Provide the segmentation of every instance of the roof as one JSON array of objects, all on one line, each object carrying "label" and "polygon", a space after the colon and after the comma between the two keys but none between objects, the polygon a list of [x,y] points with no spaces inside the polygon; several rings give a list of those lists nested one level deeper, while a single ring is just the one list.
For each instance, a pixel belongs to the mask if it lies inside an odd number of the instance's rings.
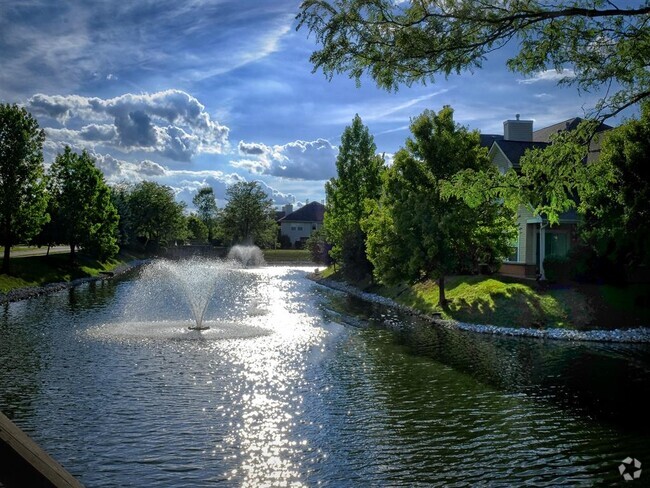
[{"label": "roof", "polygon": [[514,141],[506,140],[496,140],[493,145],[498,146],[511,163],[515,169],[519,169],[519,161],[526,151],[530,149],[543,149],[548,146],[548,143],[542,142]]},{"label": "roof", "polygon": [[280,222],[322,222],[325,210],[325,206],[318,202],[314,201],[310,203],[285,216],[278,221]]},{"label": "roof", "polygon": [[492,144],[497,140],[503,140],[504,136],[503,135],[493,134],[480,134],[480,146],[483,147],[491,148]]},{"label": "roof", "polygon": [[[533,132],[533,141],[538,142],[550,142],[551,137],[559,132],[569,130],[575,130],[582,121],[584,120],[579,117],[573,117],[575,118],[568,119],[564,121],[538,130]],[[602,132],[613,128],[607,124],[601,123],[596,132]]]}]

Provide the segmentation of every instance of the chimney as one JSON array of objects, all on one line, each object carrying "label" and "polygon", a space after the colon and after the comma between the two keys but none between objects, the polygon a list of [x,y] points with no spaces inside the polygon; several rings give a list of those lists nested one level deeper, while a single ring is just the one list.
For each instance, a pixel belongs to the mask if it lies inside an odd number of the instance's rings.
[{"label": "chimney", "polygon": [[516,120],[508,120],[504,121],[504,140],[513,141],[520,141],[531,142],[533,139],[533,120],[520,120],[520,114],[516,114]]},{"label": "chimney", "polygon": [[283,212],[287,215],[293,212],[293,205],[291,204],[287,204],[283,206]]}]

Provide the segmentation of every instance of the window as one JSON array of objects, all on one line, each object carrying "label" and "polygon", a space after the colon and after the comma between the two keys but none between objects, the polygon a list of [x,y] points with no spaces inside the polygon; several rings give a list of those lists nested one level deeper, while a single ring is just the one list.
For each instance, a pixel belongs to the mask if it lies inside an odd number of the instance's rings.
[{"label": "window", "polygon": [[506,262],[518,262],[519,260],[519,236],[517,236],[517,237],[510,245],[510,253],[506,259]]},{"label": "window", "polygon": [[297,229],[298,231],[302,231],[303,229],[303,227],[302,226],[298,226]]},{"label": "window", "polygon": [[569,235],[564,232],[559,232],[547,231],[545,235],[545,256],[554,255],[554,256],[563,257],[567,255],[569,248]]},{"label": "window", "polygon": [[291,226],[291,230],[294,231],[296,230],[296,226]]}]

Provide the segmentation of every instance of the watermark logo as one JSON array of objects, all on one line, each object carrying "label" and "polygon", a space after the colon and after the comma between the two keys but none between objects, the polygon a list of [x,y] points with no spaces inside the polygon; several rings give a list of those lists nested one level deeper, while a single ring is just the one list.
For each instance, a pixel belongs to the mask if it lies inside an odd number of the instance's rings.
[{"label": "watermark logo", "polygon": [[619,472],[625,481],[631,481],[640,478],[642,470],[641,469],[641,462],[638,460],[630,457],[626,457],[619,466]]}]

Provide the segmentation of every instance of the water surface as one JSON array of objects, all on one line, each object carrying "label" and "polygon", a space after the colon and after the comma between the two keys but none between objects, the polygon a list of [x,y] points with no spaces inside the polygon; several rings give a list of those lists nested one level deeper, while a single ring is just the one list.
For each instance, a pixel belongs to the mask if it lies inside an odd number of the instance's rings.
[{"label": "water surface", "polygon": [[[628,455],[650,463],[650,435],[644,399],[650,395],[650,352],[648,346],[577,343],[486,336],[432,327],[319,286],[303,278],[307,269],[269,267],[239,272],[206,309],[206,320],[216,329],[241,331],[233,336],[186,331],[190,313],[173,287],[163,285],[146,293],[138,273],[122,279],[87,285],[30,301],[5,305],[0,321],[0,409],[22,427],[73,474],[89,486],[378,486],[557,485],[588,486],[622,481],[617,466]],[[137,327],[142,333],[124,333]]]}]

